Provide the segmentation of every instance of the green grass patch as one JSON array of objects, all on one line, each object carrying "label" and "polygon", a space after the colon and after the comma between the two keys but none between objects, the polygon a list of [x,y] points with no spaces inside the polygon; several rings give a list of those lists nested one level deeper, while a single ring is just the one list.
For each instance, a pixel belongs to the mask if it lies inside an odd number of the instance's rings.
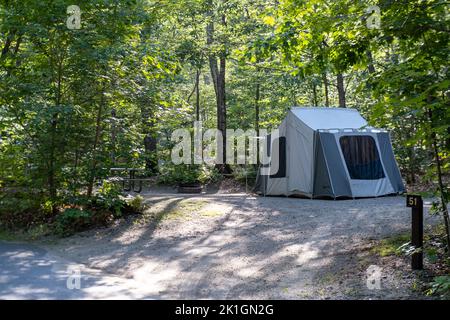
[{"label": "green grass patch", "polygon": [[425,293],[428,295],[438,295],[441,299],[445,299],[446,300],[450,299],[450,275],[445,275],[441,276],[436,276],[430,284],[431,285],[430,289]]},{"label": "green grass patch", "polygon": [[0,228],[0,240],[7,241],[31,241],[43,238],[45,236],[50,234],[51,232],[49,225],[44,224],[40,224],[32,227],[26,230],[21,229],[15,230],[11,230],[3,228]]},{"label": "green grass patch", "polygon": [[399,247],[406,243],[410,241],[410,235],[408,234],[400,234],[394,236],[383,239],[372,249],[372,253],[373,252],[383,257],[394,255],[401,255],[401,250],[400,252]]},{"label": "green grass patch", "polygon": [[182,201],[176,205],[176,207],[170,210],[166,213],[164,214],[164,218],[169,219],[190,219],[192,214],[198,213],[201,210],[206,206],[208,202],[204,200],[192,200],[188,199]]},{"label": "green grass patch", "polygon": [[417,195],[421,196],[422,198],[427,199],[436,197],[436,195],[434,191],[430,190],[427,190],[423,191],[419,191],[407,193],[402,194],[402,196],[406,198],[406,196],[410,194]]},{"label": "green grass patch", "polygon": [[172,205],[168,205],[168,206],[150,214],[156,218],[158,222],[165,220],[190,220],[193,214],[199,214],[200,212],[208,203],[206,200],[200,200],[186,199]]},{"label": "green grass patch", "polygon": [[9,241],[13,241],[22,240],[18,233],[9,230],[1,229],[0,230],[0,240]]},{"label": "green grass patch", "polygon": [[203,217],[215,217],[220,216],[224,213],[223,212],[219,210],[215,210],[213,209],[211,210],[204,210],[200,212],[200,215]]}]

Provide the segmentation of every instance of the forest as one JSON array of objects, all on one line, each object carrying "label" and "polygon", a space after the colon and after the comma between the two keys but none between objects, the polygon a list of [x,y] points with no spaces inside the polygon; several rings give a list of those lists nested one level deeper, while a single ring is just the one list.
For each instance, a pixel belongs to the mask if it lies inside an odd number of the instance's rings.
[{"label": "forest", "polygon": [[16,0],[0,0],[0,228],[54,232],[64,235],[83,228],[85,224],[102,224],[141,207],[141,197],[124,200],[119,189],[107,180],[112,168],[139,168],[145,177],[163,185],[196,182],[207,184],[226,179],[255,181],[257,166],[237,164],[216,165],[171,163],[172,131],[181,128],[193,129],[194,121],[202,121],[203,128],[255,130],[258,136],[261,129],[275,129],[292,106],[355,108],[374,126],[389,130],[397,162],[408,191],[433,198],[433,212],[440,216],[441,241],[450,247],[448,203],[450,199],[450,133],[449,2],[442,0],[332,0]]}]

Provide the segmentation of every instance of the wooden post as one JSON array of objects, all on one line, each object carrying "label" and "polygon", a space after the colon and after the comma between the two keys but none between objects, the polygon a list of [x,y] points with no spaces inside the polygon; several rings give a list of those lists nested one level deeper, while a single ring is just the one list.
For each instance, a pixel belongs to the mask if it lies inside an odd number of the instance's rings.
[{"label": "wooden post", "polygon": [[412,256],[411,266],[413,270],[423,270],[423,201],[421,196],[413,195],[407,195],[407,207],[412,207],[412,224],[411,243],[415,248],[417,252],[413,253]]}]

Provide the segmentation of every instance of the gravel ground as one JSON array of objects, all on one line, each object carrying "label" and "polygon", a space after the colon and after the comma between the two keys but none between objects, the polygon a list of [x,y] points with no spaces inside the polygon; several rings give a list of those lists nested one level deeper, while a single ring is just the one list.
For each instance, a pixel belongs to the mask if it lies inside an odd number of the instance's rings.
[{"label": "gravel ground", "polygon": [[[132,299],[142,297],[140,293],[140,284],[133,280],[105,273],[101,270],[91,269],[64,259],[32,244],[0,241],[0,300],[27,300],[96,299]],[[146,296],[148,298],[158,298]],[[138,295],[134,295],[135,291]]]},{"label": "gravel ground", "polygon": [[[388,197],[369,199],[332,201],[277,197],[256,197],[243,194],[207,194],[195,196],[173,194],[143,193],[150,208],[142,218],[123,220],[113,227],[85,232],[69,238],[42,244],[50,251],[64,258],[97,270],[136,281],[140,286],[133,291],[136,298],[189,299],[406,299],[424,298],[412,288],[416,280],[406,260],[397,258],[380,258],[371,252],[370,247],[378,239],[408,231],[410,226],[410,210],[405,208],[405,197]],[[381,268],[380,287],[367,286],[368,268],[372,264]],[[425,224],[434,224],[436,219],[426,214]]]}]

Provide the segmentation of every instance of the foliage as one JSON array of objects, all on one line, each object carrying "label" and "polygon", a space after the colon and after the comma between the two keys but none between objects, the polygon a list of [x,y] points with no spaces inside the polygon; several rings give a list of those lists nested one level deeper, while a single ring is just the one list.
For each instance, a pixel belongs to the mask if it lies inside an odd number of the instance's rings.
[{"label": "foliage", "polygon": [[49,218],[48,211],[45,207],[42,207],[42,203],[47,203],[42,197],[42,195],[35,195],[31,198],[29,194],[20,192],[10,193],[5,193],[0,198],[0,226],[10,229],[25,228],[29,228],[34,225],[48,222]]},{"label": "foliage", "polygon": [[55,225],[55,231],[59,234],[65,236],[69,235],[87,228],[91,224],[91,220],[93,216],[92,212],[85,210],[78,209],[72,208],[68,208],[57,217]]},{"label": "foliage", "polygon": [[[437,190],[447,231],[447,238],[450,239],[447,187],[443,177],[449,175],[450,118],[449,97],[450,71],[448,67],[450,34],[448,28],[448,5],[440,0],[410,1],[374,1],[382,13],[379,28],[368,28],[365,22],[368,18],[366,3],[343,0],[330,2],[323,0],[306,1],[284,0],[271,11],[270,23],[274,28],[273,34],[257,40],[248,49],[247,56],[254,60],[278,57],[296,74],[313,83],[321,75],[330,73],[336,76],[336,84],[338,88],[339,106],[346,107],[350,97],[355,106],[368,116],[370,124],[390,129],[393,133],[395,150],[408,183],[413,184],[417,174],[428,175]],[[342,82],[350,82],[347,89],[343,88]],[[352,88],[351,77],[356,79]]]},{"label": "foliage", "polygon": [[449,299],[450,297],[450,276],[446,275],[448,276],[441,276],[435,277],[431,283],[430,284],[430,288],[427,292],[428,295],[438,295],[442,298],[445,299]]},{"label": "foliage", "polygon": [[248,184],[253,186],[256,180],[257,172],[257,168],[254,167],[256,166],[237,166],[233,168],[233,175],[234,179],[242,183],[246,183],[247,182]]},{"label": "foliage", "polygon": [[62,213],[58,214],[52,226],[55,233],[63,236],[67,236],[90,228],[107,225],[113,220],[129,214],[142,213],[145,207],[143,203],[143,197],[138,195],[134,197],[132,196],[125,198],[119,190],[119,187],[111,183],[105,182],[93,198],[80,197],[73,201],[71,208],[66,208]]},{"label": "foliage", "polygon": [[373,251],[378,254],[382,257],[393,255],[402,255],[402,248],[409,244],[410,238],[410,234],[401,234],[395,236],[383,239],[381,242],[374,247]]},{"label": "foliage", "polygon": [[0,199],[0,229],[6,234],[15,233],[21,229],[24,233],[19,236],[29,239],[35,239],[53,232],[59,235],[65,236],[94,227],[104,226],[110,223],[113,219],[122,217],[129,214],[142,213],[145,207],[143,203],[143,198],[139,196],[125,198],[117,185],[105,182],[92,198],[85,195],[69,196],[60,200],[63,204],[59,204],[56,211],[53,211],[53,204],[50,200],[36,196],[30,198],[29,194],[18,192],[7,194]]},{"label": "foliage", "polygon": [[142,196],[138,195],[137,196],[125,199],[126,203],[134,212],[139,213],[143,211],[145,206],[144,203],[144,199]]},{"label": "foliage", "polygon": [[172,185],[179,184],[183,184],[198,183],[202,184],[215,182],[219,180],[220,176],[218,172],[214,167],[210,167],[205,165],[174,165],[169,163],[160,167],[160,175],[158,181],[159,183]]},{"label": "foliage", "polygon": [[[151,46],[147,43],[159,17],[151,6],[141,1],[81,1],[82,15],[82,29],[73,31],[66,27],[66,11],[69,1],[30,1],[9,1],[0,3],[0,44],[2,48],[0,64],[0,180],[9,185],[31,186],[46,190],[52,201],[57,201],[58,197],[67,190],[75,194],[86,187],[91,195],[95,180],[103,178],[111,166],[120,161],[126,165],[135,166],[140,158],[141,162],[149,155],[142,153],[141,142],[149,123],[143,121],[149,111],[145,108],[148,102],[142,94],[151,95],[158,92],[158,85],[173,73],[176,67],[169,54],[153,42]],[[152,102],[159,103],[156,93]]]},{"label": "foliage", "polygon": [[101,209],[111,211],[116,216],[120,216],[122,213],[122,209],[126,206],[126,201],[121,197],[122,193],[121,188],[119,185],[109,182],[105,181],[99,189],[95,195],[95,196],[91,201],[91,206]]},{"label": "foliage", "polygon": [[[0,187],[23,192],[0,195],[0,220],[7,226],[28,227],[50,222],[66,207],[108,211],[119,217],[130,208],[113,186],[104,185],[96,192],[97,183],[107,177],[111,167],[138,167],[159,174],[158,182],[170,184],[216,181],[219,177],[216,169],[201,165],[170,165],[171,134],[175,129],[190,128],[198,113],[205,129],[218,127],[221,114],[217,107],[218,93],[212,65],[219,60],[226,69],[221,87],[226,89],[223,99],[227,127],[231,129],[270,129],[278,126],[291,106],[336,106],[357,108],[368,118],[371,125],[389,129],[398,163],[409,188],[431,189],[440,199],[435,209],[445,217],[445,203],[449,202],[448,179],[450,172],[449,44],[448,4],[440,0],[389,1],[379,0],[370,1],[370,5],[379,5],[381,12],[380,29],[367,28],[369,3],[362,1],[235,0],[125,1],[81,0],[81,30],[69,30],[66,25],[68,0],[0,0]],[[246,178],[240,166],[232,166],[236,180]]]}]

